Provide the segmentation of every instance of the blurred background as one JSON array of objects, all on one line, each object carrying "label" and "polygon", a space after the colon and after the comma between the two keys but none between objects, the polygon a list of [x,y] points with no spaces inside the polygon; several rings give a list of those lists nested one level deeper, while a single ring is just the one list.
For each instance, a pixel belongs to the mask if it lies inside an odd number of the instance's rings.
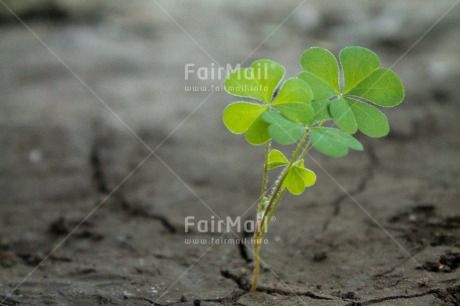
[{"label": "blurred background", "polygon": [[[226,105],[235,100],[221,89],[225,76],[203,79],[195,72],[186,77],[186,64],[216,72],[217,67],[247,66],[254,60],[266,57],[284,64],[289,78],[300,73],[300,54],[312,45],[330,49],[335,55],[345,46],[358,45],[372,49],[381,57],[383,67],[390,67],[400,76],[406,88],[406,101],[395,109],[385,109],[392,131],[386,140],[361,138],[370,153],[354,152],[342,159],[325,158],[313,153],[314,160],[306,161],[319,177],[318,184],[303,196],[286,198],[263,255],[274,273],[265,271],[260,280],[268,286],[281,286],[283,290],[313,290],[329,298],[332,305],[402,293],[419,293],[418,281],[425,277],[430,288],[456,285],[451,275],[432,272],[434,279],[417,270],[411,256],[419,263],[438,261],[441,255],[458,250],[459,123],[460,71],[460,6],[454,0],[354,1],[236,1],[206,0],[194,1],[46,0],[0,0],[0,299],[21,283],[8,303],[120,304],[129,299],[148,304],[161,296],[161,302],[184,302],[229,297],[249,305],[263,305],[276,298],[277,294],[243,295],[240,280],[250,279],[251,253],[243,246],[220,245],[207,252],[209,245],[184,245],[183,223],[186,216],[209,219],[212,215],[253,217],[261,179],[262,148],[249,146],[242,137],[230,134],[222,124],[221,115]],[[400,242],[404,251],[365,214],[347,194],[353,197]],[[437,296],[422,296],[418,306]],[[29,272],[45,259],[42,266],[26,279]],[[312,303],[306,296],[301,298],[304,303]],[[287,297],[286,305],[297,304]],[[59,249],[47,256],[59,243]],[[182,276],[192,264],[193,270]]]}]

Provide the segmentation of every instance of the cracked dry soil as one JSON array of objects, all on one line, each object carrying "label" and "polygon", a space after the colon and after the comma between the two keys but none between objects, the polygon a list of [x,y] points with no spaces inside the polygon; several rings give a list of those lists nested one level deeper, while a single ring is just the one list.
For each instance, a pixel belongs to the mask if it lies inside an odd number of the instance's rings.
[{"label": "cracked dry soil", "polygon": [[[195,227],[186,233],[183,220],[187,216],[210,220],[214,212],[222,218],[242,216],[244,220],[253,218],[261,177],[261,151],[224,130],[220,116],[230,97],[218,91],[170,136],[170,132],[209,94],[184,92],[183,66],[190,61],[205,66],[209,59],[173,29],[168,21],[157,17],[152,29],[134,26],[115,20],[29,20],[31,27],[144,142],[139,141],[24,28],[12,22],[1,24],[0,120],[0,305],[381,305],[460,305],[460,275],[459,136],[460,89],[456,77],[427,87],[425,80],[430,78],[428,67],[433,44],[450,55],[451,30],[459,21],[449,19],[394,68],[407,86],[407,100],[396,110],[386,110],[392,130],[386,139],[369,139],[359,136],[367,151],[353,152],[343,159],[330,159],[315,153],[305,161],[318,175],[318,183],[301,197],[286,196],[267,235],[268,243],[261,248],[262,270],[258,292],[247,293],[252,267],[252,246],[243,244],[210,244],[211,240],[236,238],[232,234],[200,233]],[[250,43],[264,37],[262,27],[254,26],[254,32],[245,31],[252,20],[241,11],[235,12],[215,1],[215,14],[203,16],[204,25],[187,16],[180,20],[213,56],[237,63],[255,47]],[[332,44],[334,29],[352,25],[336,20],[321,22],[315,34],[308,32],[293,21],[287,23],[289,30],[276,38],[294,42],[291,48],[265,46],[254,56],[272,58],[287,64],[288,74],[299,69],[295,60],[303,49],[328,41],[335,53],[341,46]],[[379,52],[387,67],[418,37],[407,35],[392,43],[360,37],[357,33],[352,39]],[[232,37],[246,47],[231,51],[214,42],[219,38],[199,29],[212,28],[216,22],[231,29]],[[284,10],[268,5],[266,10],[281,18],[296,6],[291,0]],[[326,2],[319,5],[326,19],[338,13]],[[188,7],[170,5],[169,10],[179,17]],[[251,233],[237,233],[239,238],[251,237]],[[234,18],[241,18],[241,28],[235,25]],[[189,238],[205,243],[193,244]]]}]

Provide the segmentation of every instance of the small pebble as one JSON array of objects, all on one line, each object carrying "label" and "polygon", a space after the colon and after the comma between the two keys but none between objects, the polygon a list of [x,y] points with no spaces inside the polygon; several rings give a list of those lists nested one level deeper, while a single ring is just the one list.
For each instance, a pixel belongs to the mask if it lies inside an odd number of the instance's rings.
[{"label": "small pebble", "polygon": [[426,287],[429,281],[429,279],[427,278],[420,278],[417,282],[418,286],[421,287]]},{"label": "small pebble", "polygon": [[41,151],[37,149],[32,149],[34,150],[30,151],[28,157],[30,162],[35,163],[37,163],[41,161],[42,159],[42,153]]},{"label": "small pebble", "polygon": [[127,299],[133,296],[132,294],[127,291],[123,291],[123,298],[126,299]]},{"label": "small pebble", "polygon": [[313,260],[319,262],[324,260],[327,259],[327,253],[325,252],[317,252],[319,253],[315,253],[313,257]]}]

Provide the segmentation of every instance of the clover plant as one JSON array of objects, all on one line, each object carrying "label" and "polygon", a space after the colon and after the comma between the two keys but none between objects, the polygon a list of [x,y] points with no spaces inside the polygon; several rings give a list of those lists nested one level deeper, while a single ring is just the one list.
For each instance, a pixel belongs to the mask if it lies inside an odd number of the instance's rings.
[{"label": "clover plant", "polygon": [[[386,115],[372,104],[383,107],[392,107],[401,103],[404,97],[404,88],[398,76],[389,69],[382,68],[378,56],[370,50],[362,47],[348,47],[341,50],[339,57],[340,65],[335,56],[327,50],[315,47],[305,51],[301,57],[302,72],[296,77],[282,82],[286,69],[277,62],[265,59],[254,61],[248,69],[235,69],[227,77],[225,84],[226,91],[233,95],[249,99],[249,101],[238,101],[227,106],[223,114],[223,120],[226,127],[235,134],[245,134],[246,140],[252,145],[265,145],[263,181],[260,199],[257,210],[257,224],[254,234],[254,275],[251,290],[256,291],[259,273],[259,251],[261,242],[273,215],[286,191],[299,196],[306,188],[314,185],[316,181],[316,174],[305,166],[304,157],[312,147],[323,154],[333,157],[345,156],[350,149],[359,151],[363,150],[362,144],[352,136],[358,130],[369,137],[382,137],[390,133]],[[289,160],[280,150],[270,148],[272,141],[281,145],[298,144]],[[282,166],[282,170],[275,182],[273,189],[268,192],[268,171]]]}]

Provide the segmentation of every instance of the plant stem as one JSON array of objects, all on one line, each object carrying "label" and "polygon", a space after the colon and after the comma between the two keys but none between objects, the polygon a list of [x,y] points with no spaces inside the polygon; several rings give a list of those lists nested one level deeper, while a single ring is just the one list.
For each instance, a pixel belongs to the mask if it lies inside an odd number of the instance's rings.
[{"label": "plant stem", "polygon": [[261,239],[262,238],[258,237],[254,239],[254,263],[253,280],[250,292],[255,292],[257,288],[258,281],[259,275],[259,255],[260,243]]},{"label": "plant stem", "polygon": [[265,200],[265,196],[267,187],[268,171],[268,158],[270,147],[270,141],[265,144],[264,161],[264,169],[262,187],[260,198],[258,206],[257,217],[257,222],[254,234],[254,268],[253,283],[250,291],[255,291],[257,287],[258,280],[259,274],[259,260],[260,238],[260,226],[261,216],[263,212],[263,208]]},{"label": "plant stem", "polygon": [[[309,141],[300,155],[298,160],[302,159],[310,149],[311,148],[313,144],[312,143],[310,139]],[[317,127],[321,127],[325,124],[325,120],[324,120],[320,122]]]},{"label": "plant stem", "polygon": [[253,280],[251,288],[251,292],[255,292],[257,288],[257,286],[259,275],[260,258],[259,253],[261,243],[264,233],[265,235],[267,225],[268,225],[273,215],[273,214],[281,200],[285,192],[285,190],[283,190],[279,195],[275,203],[275,205],[268,218],[268,220],[264,227],[258,227],[256,230],[254,240],[254,267]]},{"label": "plant stem", "polygon": [[309,141],[302,152],[299,157],[299,160],[303,158],[312,146],[312,145],[311,141]]},{"label": "plant stem", "polygon": [[[295,151],[291,160],[288,165],[283,172],[280,179],[277,183],[275,189],[270,198],[269,203],[266,208],[260,209],[261,204],[265,194],[266,184],[266,172],[268,175],[268,154],[269,148],[266,144],[265,159],[263,187],[263,192],[261,198],[261,202],[258,211],[258,219],[254,234],[254,265],[253,282],[251,288],[251,292],[256,292],[259,275],[260,266],[259,259],[259,253],[261,241],[265,230],[261,231],[268,223],[264,221],[267,219],[267,215],[271,210],[271,209],[276,198],[275,210],[279,203],[284,193],[284,190],[279,194],[280,189],[284,180],[286,177],[289,170],[294,162],[297,158],[308,135],[309,131],[307,130],[304,134],[299,143]],[[273,215],[274,209],[270,217]],[[260,218],[261,213],[262,217]]]},{"label": "plant stem", "polygon": [[267,142],[265,146],[264,159],[264,169],[262,187],[260,199],[258,212],[259,211],[260,212],[264,203],[265,195],[267,187],[268,171],[268,157],[270,148],[270,144],[271,140]]},{"label": "plant stem", "polygon": [[264,210],[264,214],[261,221],[261,226],[259,227],[263,228],[267,215],[270,211],[273,204],[281,188],[282,184],[294,162],[295,162],[298,156],[309,133],[308,129],[304,134],[299,143],[294,153],[292,158],[289,163],[284,170],[282,174],[280,179],[278,181],[274,191],[271,196],[269,202],[266,209]]},{"label": "plant stem", "polygon": [[265,234],[267,226],[270,224],[271,219],[279,204],[283,196],[284,196],[285,190],[282,190],[277,199],[272,210],[271,210],[264,228],[262,229],[261,238]]},{"label": "plant stem", "polygon": [[[259,276],[260,262],[259,252],[262,238],[266,231],[266,229],[283,196],[284,196],[285,190],[280,191],[283,183],[290,169],[295,162],[303,158],[313,145],[310,139],[304,148],[303,147],[310,130],[306,130],[293,154],[292,158],[289,163],[280,175],[280,177],[273,192],[270,197],[268,204],[264,209],[263,203],[267,185],[268,169],[268,161],[269,147],[270,143],[266,143],[265,150],[264,175],[263,180],[262,192],[258,209],[257,223],[254,234],[254,267],[253,280],[251,288],[251,292],[256,291]],[[321,127],[324,125],[325,121],[323,119],[317,127]],[[273,203],[274,206],[272,210]]]}]

